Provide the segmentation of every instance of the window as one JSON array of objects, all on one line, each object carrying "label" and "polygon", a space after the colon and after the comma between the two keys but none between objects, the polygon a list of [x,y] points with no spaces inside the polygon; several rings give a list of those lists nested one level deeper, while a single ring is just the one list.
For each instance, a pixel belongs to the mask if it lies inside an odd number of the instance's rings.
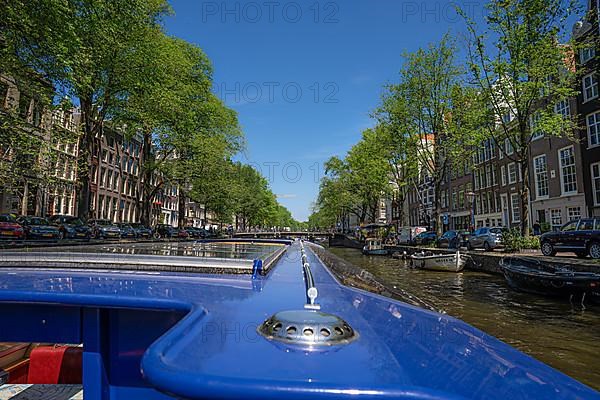
[{"label": "window", "polygon": [[29,114],[31,103],[31,97],[22,94],[20,95],[19,104],[19,116],[24,119],[28,119],[29,118]]},{"label": "window", "polygon": [[579,223],[578,230],[583,231],[595,230],[594,229],[594,220],[590,219],[588,220],[583,220]]},{"label": "window", "polygon": [[588,140],[588,147],[592,147],[595,146],[600,145],[600,111],[593,114],[588,115],[586,119],[587,124]]},{"label": "window", "polygon": [[532,140],[536,140],[541,138],[544,136],[544,132],[539,128],[539,123],[541,119],[541,115],[539,112],[535,112],[530,118],[530,122],[531,138]]},{"label": "window", "polygon": [[536,198],[540,198],[547,197],[549,194],[547,168],[546,155],[541,155],[533,159],[534,167],[534,176],[536,192]]},{"label": "window", "polygon": [[567,209],[567,213],[569,221],[581,219],[581,211],[580,207],[568,207]]},{"label": "window", "polygon": [[562,115],[565,119],[570,117],[571,116],[569,100],[567,98],[556,103],[554,109],[556,114],[558,114]]},{"label": "window", "polygon": [[502,186],[506,186],[506,168],[503,164],[501,167],[501,182]]},{"label": "window", "polygon": [[593,73],[588,75],[583,78],[583,93],[584,101],[588,101],[592,99],[597,98],[599,94],[598,91],[598,79],[596,74]]},{"label": "window", "polygon": [[506,138],[504,143],[505,151],[506,155],[512,155],[514,151],[512,144],[509,138]]},{"label": "window", "polygon": [[562,214],[561,209],[551,209],[550,212],[551,220],[551,224],[553,228],[553,230],[555,230],[559,229],[562,225]]},{"label": "window", "polygon": [[519,194],[514,193],[516,194],[511,194],[512,217],[512,221],[515,222],[520,222],[520,201]]},{"label": "window", "polygon": [[559,150],[560,171],[562,195],[576,193],[577,191],[576,171],[574,150],[573,146],[569,146],[569,147]]},{"label": "window", "polygon": [[577,230],[578,222],[580,221],[573,221],[568,223],[560,229],[564,232],[572,231],[576,231]]},{"label": "window", "polygon": [[581,64],[585,63],[589,61],[595,57],[595,48],[593,47],[586,47],[588,48],[584,48],[580,49],[580,55],[579,53],[580,58],[580,62]]},{"label": "window", "polygon": [[600,205],[600,163],[591,164],[591,175],[593,194],[594,205]]},{"label": "window", "polygon": [[509,184],[513,184],[517,182],[517,170],[515,162],[508,164],[508,180]]}]

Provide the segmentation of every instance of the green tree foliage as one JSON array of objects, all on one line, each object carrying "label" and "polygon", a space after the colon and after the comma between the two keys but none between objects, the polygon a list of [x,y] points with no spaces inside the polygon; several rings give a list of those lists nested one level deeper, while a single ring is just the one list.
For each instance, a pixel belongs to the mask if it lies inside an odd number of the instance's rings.
[{"label": "green tree foliage", "polygon": [[361,141],[351,148],[343,160],[334,156],[325,163],[326,175],[322,180],[312,223],[317,217],[320,224],[332,225],[336,223],[344,223],[350,215],[354,215],[362,222],[375,221],[380,200],[389,194],[390,164],[386,157],[385,143],[380,140],[376,131],[369,129],[364,131]]},{"label": "green tree foliage", "polygon": [[[481,32],[473,21],[467,20],[470,37],[468,64],[472,79],[479,93],[478,99],[480,112],[477,117],[481,128],[481,137],[495,140],[507,157],[518,164],[524,181],[520,191],[522,215],[521,230],[523,235],[529,235],[529,144],[537,134],[570,136],[575,125],[575,119],[555,112],[556,103],[576,95],[573,66],[573,46],[561,44],[567,31],[568,19],[576,9],[577,1],[567,0],[489,0],[485,28]],[[506,154],[504,145],[505,141],[515,150],[512,154]]]},{"label": "green tree foliage", "polygon": [[[410,182],[424,182],[432,186],[434,193],[433,216],[439,236],[442,234],[441,208],[440,200],[441,186],[455,160],[463,160],[468,157],[472,142],[472,133],[468,110],[474,106],[469,99],[472,92],[465,85],[463,72],[456,62],[456,48],[447,35],[440,42],[405,55],[405,63],[400,72],[400,82],[389,87],[378,115],[382,119],[383,129],[390,131],[390,140],[395,148],[390,156],[393,163],[399,162],[400,168],[405,158],[407,163],[405,170]],[[419,190],[423,188],[414,187]]]}]

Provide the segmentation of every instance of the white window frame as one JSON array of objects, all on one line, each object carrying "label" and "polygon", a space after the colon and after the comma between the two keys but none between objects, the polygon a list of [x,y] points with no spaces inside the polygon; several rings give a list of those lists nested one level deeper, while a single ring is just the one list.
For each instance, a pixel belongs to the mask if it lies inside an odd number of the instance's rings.
[{"label": "white window frame", "polygon": [[534,114],[530,116],[530,123],[531,141],[539,140],[545,136],[544,132],[540,129],[535,128],[539,123],[540,118],[541,120],[541,115],[539,112],[535,112]]},{"label": "white window frame", "polygon": [[[598,75],[594,72],[587,75],[582,78],[582,86],[583,90],[582,93],[584,101],[585,102],[598,98],[599,94],[599,88]],[[586,86],[586,79],[591,78],[591,84],[588,86]],[[588,97],[587,90],[592,89],[592,93],[591,97]],[[594,92],[594,87],[595,89],[595,95]],[[595,82],[593,81],[595,77]]]},{"label": "white window frame", "polygon": [[580,63],[582,64],[586,63],[591,60],[596,56],[595,48],[592,44],[591,46],[582,48],[581,47],[579,55],[580,57]]},{"label": "white window frame", "polygon": [[[518,179],[518,175],[516,163],[514,162],[507,164],[507,175],[508,185],[517,183]],[[514,180],[511,179],[511,166],[514,166]]]},{"label": "white window frame", "polygon": [[[534,179],[536,199],[547,199],[549,196],[549,183],[547,165],[547,158],[545,153],[540,155],[533,158],[533,165]],[[545,194],[540,194],[540,176],[545,174]],[[538,171],[537,161],[543,159],[543,171]]]},{"label": "white window frame", "polygon": [[[504,151],[507,156],[509,156],[513,154],[514,153],[514,149],[511,143],[509,138],[506,138],[504,142]],[[510,149],[510,152],[507,150]]]},{"label": "white window frame", "polygon": [[[577,194],[578,187],[577,180],[577,163],[575,151],[574,146],[570,145],[562,148],[558,150],[559,170],[560,176],[561,192],[562,196],[566,196],[570,195]],[[575,181],[575,191],[564,192],[564,181],[563,168],[565,167],[563,164],[563,159],[561,156],[561,152],[570,149],[573,155],[573,164]]]},{"label": "white window frame", "polygon": [[[600,146],[600,110],[595,112],[587,115],[585,119],[586,121],[587,132],[588,144],[588,148],[592,148],[595,147]],[[590,117],[594,117],[594,122],[596,142],[595,144],[592,144],[592,139],[591,141],[592,135],[590,122]]]},{"label": "white window frame", "polygon": [[506,186],[507,182],[506,175],[506,169],[505,165],[502,165],[501,168],[501,186]]},{"label": "white window frame", "polygon": [[559,101],[555,104],[554,109],[555,113],[558,114],[562,115],[564,119],[572,117],[571,116],[571,110],[570,103],[569,99],[564,99]]},{"label": "white window frame", "polygon": [[[520,195],[517,193],[512,193],[510,197],[511,197],[511,218],[513,223],[517,223],[521,222],[521,204]],[[517,204],[516,211],[518,212],[518,216],[519,217],[515,218],[515,205],[514,198],[517,198]]]},{"label": "white window frame", "polygon": [[[590,167],[592,190],[593,201],[595,206],[599,206],[600,204],[600,162],[596,162],[591,164]],[[598,173],[596,179],[595,176],[594,171],[594,167],[598,167],[597,168]],[[597,178],[598,182],[595,182]]]}]

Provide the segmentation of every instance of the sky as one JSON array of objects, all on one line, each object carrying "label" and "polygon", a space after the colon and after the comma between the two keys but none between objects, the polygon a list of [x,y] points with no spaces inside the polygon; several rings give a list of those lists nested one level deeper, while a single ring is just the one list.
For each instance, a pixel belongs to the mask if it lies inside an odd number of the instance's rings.
[{"label": "sky", "polygon": [[317,195],[324,162],[333,155],[342,156],[360,139],[362,131],[374,124],[368,115],[377,107],[385,85],[397,81],[403,54],[437,41],[447,32],[455,36],[462,47],[459,32],[464,32],[464,25],[453,9],[454,4],[460,4],[473,19],[480,20],[484,12],[482,0],[447,1],[363,0],[328,1],[302,0],[295,1],[279,0],[238,1],[170,0],[175,14],[166,20],[167,32],[201,46],[214,65],[214,91],[226,104],[237,112],[247,143],[245,152],[237,158],[256,167],[267,178],[279,201],[291,211],[295,219],[302,221],[307,219]]}]

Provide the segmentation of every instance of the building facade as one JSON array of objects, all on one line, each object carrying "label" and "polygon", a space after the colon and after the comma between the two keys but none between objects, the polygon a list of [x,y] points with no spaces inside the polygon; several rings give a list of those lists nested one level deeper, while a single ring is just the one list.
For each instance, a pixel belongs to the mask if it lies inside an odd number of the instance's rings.
[{"label": "building facade", "polygon": [[575,25],[573,32],[574,38],[581,48],[575,54],[581,92],[577,99],[577,105],[580,117],[579,124],[582,128],[580,132],[580,140],[582,152],[582,165],[586,210],[589,216],[600,216],[600,89],[599,85],[600,75],[600,11],[600,0],[589,0],[586,18]]}]

